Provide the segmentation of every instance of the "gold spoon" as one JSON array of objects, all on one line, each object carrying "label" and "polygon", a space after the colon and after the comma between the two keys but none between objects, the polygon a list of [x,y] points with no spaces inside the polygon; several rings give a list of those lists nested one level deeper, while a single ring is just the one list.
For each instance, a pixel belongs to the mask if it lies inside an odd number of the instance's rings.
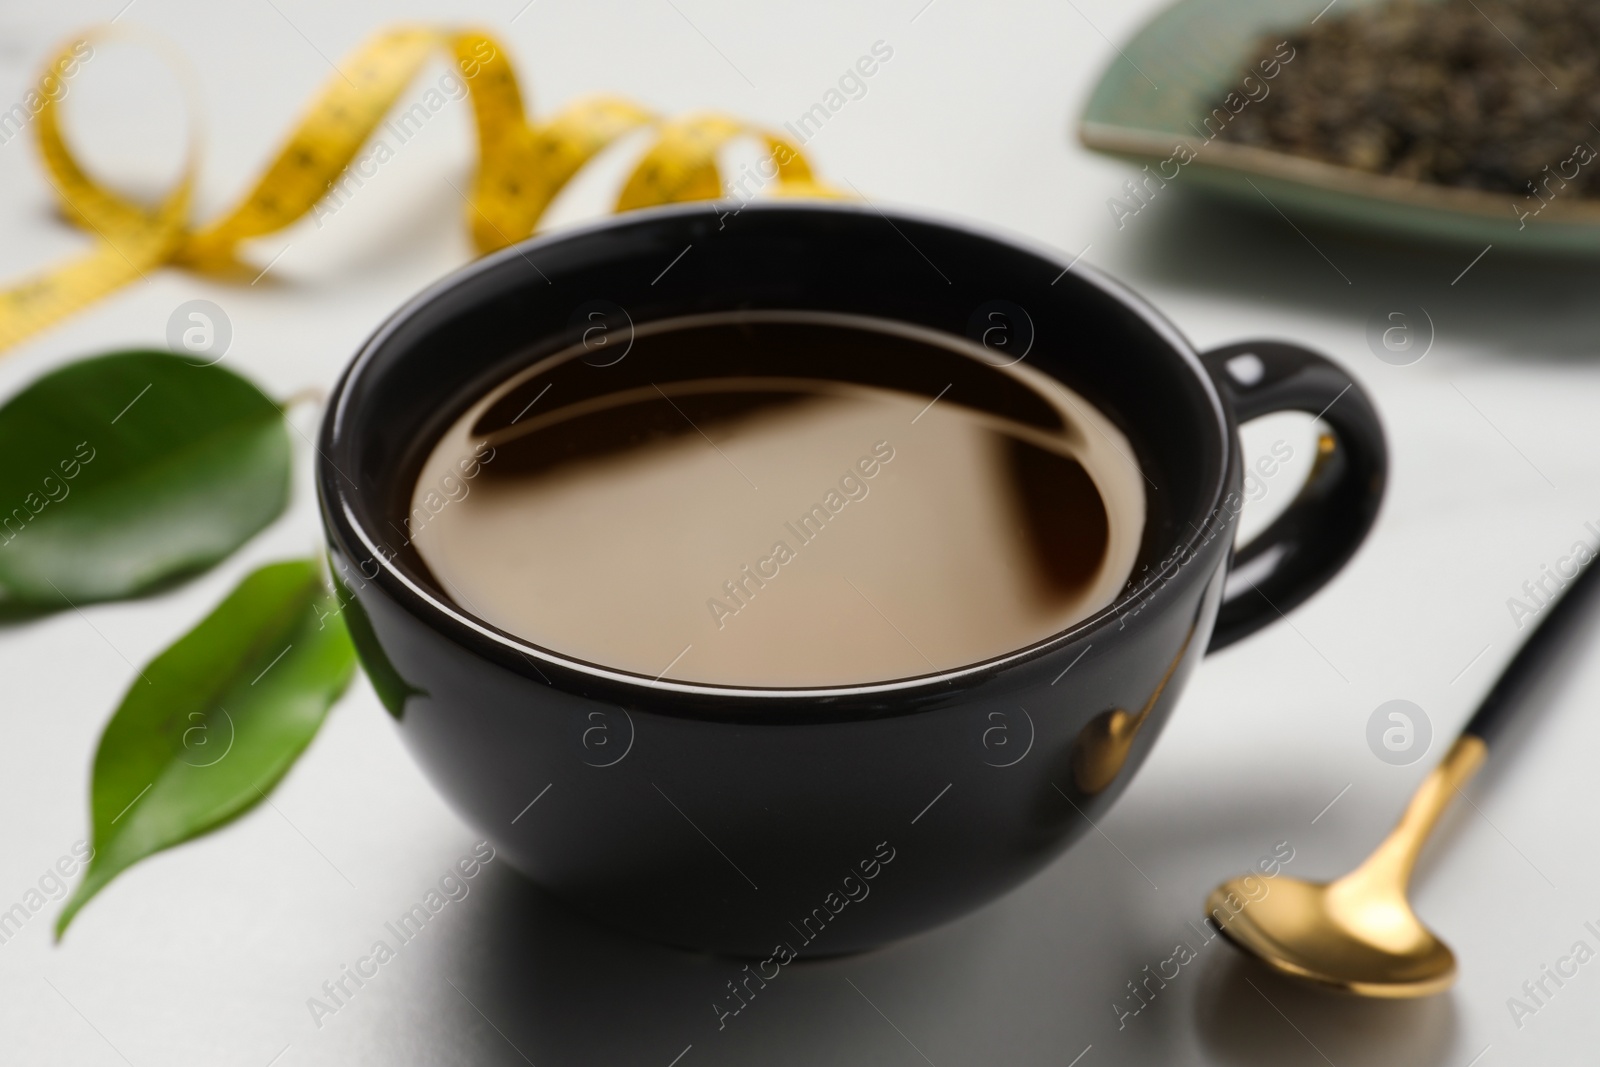
[{"label": "gold spoon", "polygon": [[1334,882],[1321,884],[1280,876],[1269,881],[1251,874],[1222,883],[1206,900],[1208,919],[1236,946],[1280,973],[1365,997],[1408,998],[1439,994],[1455,981],[1456,961],[1451,949],[1417,919],[1405,895],[1417,856],[1445,808],[1486,759],[1490,742],[1559,653],[1600,568],[1587,567],[1554,604],[1544,607],[1545,616],[1510,663],[1439,765],[1423,780],[1395,829],[1359,867]]},{"label": "gold spoon", "polygon": [[1457,790],[1482,764],[1488,749],[1480,738],[1464,734],[1423,782],[1394,831],[1358,868],[1333,883],[1315,884],[1281,875],[1269,881],[1249,875],[1220,884],[1207,899],[1208,917],[1231,942],[1280,972],[1367,997],[1416,997],[1441,992],[1453,982],[1457,965],[1452,951],[1418,920],[1407,902],[1406,889],[1416,859],[1429,833]]}]

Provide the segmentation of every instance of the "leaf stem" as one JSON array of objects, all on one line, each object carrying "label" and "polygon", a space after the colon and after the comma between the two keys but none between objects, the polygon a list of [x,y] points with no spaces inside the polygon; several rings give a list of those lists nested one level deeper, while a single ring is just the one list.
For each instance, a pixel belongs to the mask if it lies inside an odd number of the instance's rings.
[{"label": "leaf stem", "polygon": [[304,403],[320,406],[325,403],[327,395],[325,390],[317,386],[308,386],[286,397],[279,405],[280,409],[286,413],[292,408]]}]

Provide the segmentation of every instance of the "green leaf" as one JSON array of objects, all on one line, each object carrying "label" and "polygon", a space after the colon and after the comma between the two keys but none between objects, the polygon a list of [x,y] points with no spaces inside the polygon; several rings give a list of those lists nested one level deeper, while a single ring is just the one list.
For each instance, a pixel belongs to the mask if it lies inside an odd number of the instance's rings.
[{"label": "green leaf", "polygon": [[248,575],[206,619],[149,663],[132,684],[101,737],[94,764],[91,791],[93,856],[85,875],[56,922],[58,938],[81,907],[120,872],[149,855],[205,833],[251,809],[281,779],[308,744],[352,676],[355,660],[349,637],[314,560],[301,560],[268,565]]},{"label": "green leaf", "polygon": [[204,569],[224,558],[282,513],[289,495],[290,448],[281,408],[244,379],[217,366],[197,366],[165,351],[128,351],[87,359],[45,375],[0,408],[0,610],[20,614],[137,595]]}]

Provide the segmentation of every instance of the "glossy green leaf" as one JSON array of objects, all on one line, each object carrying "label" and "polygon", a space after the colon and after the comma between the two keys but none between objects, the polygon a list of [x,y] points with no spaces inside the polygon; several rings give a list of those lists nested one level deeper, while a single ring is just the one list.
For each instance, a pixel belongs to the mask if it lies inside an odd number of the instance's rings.
[{"label": "glossy green leaf", "polygon": [[56,923],[58,938],[79,909],[115,876],[139,860],[219,826],[255,806],[284,775],[313,737],[353,674],[355,656],[339,611],[314,560],[270,564],[248,575],[206,619],[149,663],[136,677],[102,735],[93,768],[91,799],[93,859]]},{"label": "glossy green leaf", "polygon": [[82,360],[42,377],[0,408],[0,611],[15,614],[133,596],[208,567],[224,558],[283,512],[289,495],[290,448],[281,408],[246,380],[218,366],[198,366],[165,351],[128,351]]}]

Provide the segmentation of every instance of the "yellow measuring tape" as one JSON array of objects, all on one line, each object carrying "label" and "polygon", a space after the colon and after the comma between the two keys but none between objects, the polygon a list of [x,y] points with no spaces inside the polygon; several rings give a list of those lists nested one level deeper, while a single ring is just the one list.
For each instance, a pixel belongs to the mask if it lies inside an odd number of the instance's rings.
[{"label": "yellow measuring tape", "polygon": [[[7,348],[160,266],[170,264],[221,275],[244,269],[236,257],[241,242],[280,230],[312,211],[326,197],[337,196],[335,183],[435,50],[447,51],[472,101],[478,144],[478,167],[466,208],[469,229],[478,252],[490,252],[528,236],[558,192],[590,159],[625,134],[644,127],[656,128],[657,137],[625,182],[616,211],[725,195],[716,153],[731,140],[750,136],[766,145],[772,190],[781,195],[841,196],[815,179],[798,146],[763,129],[714,113],[665,120],[621,98],[599,97],[574,103],[544,123],[529,122],[509,55],[485,32],[401,26],[380,33],[358,48],[319,92],[275,158],[238,205],[210,224],[192,227],[187,215],[198,166],[192,153],[171,191],[155,206],[133,202],[94,180],[76,160],[62,135],[55,95],[40,95],[34,122],[46,168],[68,219],[95,236],[96,247],[88,254],[0,291],[0,349]],[[81,34],[46,65],[46,79],[76,63],[86,41],[106,39],[109,30]]]}]

